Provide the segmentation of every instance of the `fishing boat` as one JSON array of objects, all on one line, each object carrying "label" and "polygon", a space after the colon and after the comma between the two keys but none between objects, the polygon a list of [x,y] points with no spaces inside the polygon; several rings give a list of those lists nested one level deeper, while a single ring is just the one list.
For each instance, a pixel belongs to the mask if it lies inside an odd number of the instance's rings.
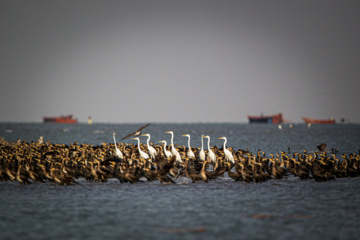
[{"label": "fishing boat", "polygon": [[276,124],[283,123],[284,121],[282,113],[277,113],[279,114],[271,115],[265,115],[261,114],[260,116],[248,115],[247,116],[249,120],[249,123],[269,123]]},{"label": "fishing boat", "polygon": [[305,123],[310,124],[334,124],[336,123],[333,117],[331,117],[328,119],[315,119],[304,117],[302,117]]},{"label": "fishing boat", "polygon": [[74,119],[72,114],[67,115],[55,117],[51,117],[45,116],[43,118],[43,122],[46,123],[77,123],[77,119]]}]

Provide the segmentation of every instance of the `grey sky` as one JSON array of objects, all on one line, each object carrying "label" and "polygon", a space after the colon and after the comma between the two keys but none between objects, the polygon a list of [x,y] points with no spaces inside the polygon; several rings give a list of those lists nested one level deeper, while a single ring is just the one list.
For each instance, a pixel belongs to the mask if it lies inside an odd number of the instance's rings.
[{"label": "grey sky", "polygon": [[358,107],[360,100],[360,18],[359,1],[154,1],[3,1],[0,10],[0,27],[2,35],[0,42],[0,76],[1,80],[0,97],[0,122],[12,121],[21,122],[41,122],[44,115],[56,115],[73,113],[79,120],[85,122],[90,115],[95,122],[129,123],[134,122],[247,122],[247,115],[270,114],[282,112],[285,118],[297,122],[302,122],[301,116],[326,119],[333,115],[338,122],[342,116],[352,122],[360,122]]}]

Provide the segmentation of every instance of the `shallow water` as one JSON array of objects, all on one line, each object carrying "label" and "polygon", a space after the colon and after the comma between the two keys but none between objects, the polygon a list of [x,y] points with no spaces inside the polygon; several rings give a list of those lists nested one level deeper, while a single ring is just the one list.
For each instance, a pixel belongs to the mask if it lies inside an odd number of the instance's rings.
[{"label": "shallow water", "polygon": [[167,185],[156,183],[120,184],[116,179],[105,183],[89,183],[82,179],[78,180],[80,184],[65,187],[48,184],[34,184],[23,186],[16,183],[1,183],[0,206],[1,217],[0,224],[2,239],[162,239],[230,239],[234,238],[259,239],[358,239],[360,214],[360,192],[358,191],[360,179],[339,179],[329,182],[318,183],[312,180],[302,181],[291,177],[284,180],[274,180],[261,184],[246,184],[235,182],[226,178],[208,183],[191,184],[184,178],[178,180],[179,185]]},{"label": "shallow water", "polygon": [[[179,178],[176,185],[142,182],[134,184],[122,184],[113,178],[106,183],[90,183],[82,179],[78,179],[79,185],[61,186],[44,183],[21,185],[16,182],[0,182],[0,239],[265,239],[358,239],[360,214],[360,178],[345,178],[320,183],[313,180],[300,180],[292,176],[281,180],[271,180],[262,184],[234,182],[225,174],[224,178],[206,183],[200,182],[193,184],[186,178]],[[284,125],[282,130],[272,125],[225,124],[151,124],[146,132],[152,134],[151,143],[164,139],[170,142],[170,135],[163,132],[173,130],[175,134],[174,141],[180,145],[187,144],[187,140],[182,134],[191,133],[193,147],[201,147],[200,136],[206,134],[211,136],[211,145],[222,145],[223,141],[216,138],[223,136],[228,137],[228,145],[236,149],[249,147],[250,151],[256,151],[260,148],[267,153],[276,153],[281,150],[287,151],[288,146],[292,151],[316,151],[316,146],[323,142],[327,143],[329,148],[339,147],[339,155],[358,151],[360,131],[359,125],[313,126],[309,129],[303,124],[296,125],[291,129]],[[69,143],[73,142],[99,144],[104,141],[112,142],[112,132],[117,131],[122,137],[142,125],[120,124],[69,125],[25,124],[0,124],[0,137],[13,141],[20,138],[26,141],[35,141],[41,136],[53,143]]]}]

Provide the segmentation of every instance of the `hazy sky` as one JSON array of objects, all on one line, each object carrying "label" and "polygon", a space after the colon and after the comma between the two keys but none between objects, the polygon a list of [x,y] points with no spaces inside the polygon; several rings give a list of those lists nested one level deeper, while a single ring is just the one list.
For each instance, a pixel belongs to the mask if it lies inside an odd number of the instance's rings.
[{"label": "hazy sky", "polygon": [[41,122],[44,115],[50,116],[73,113],[80,121],[86,122],[89,115],[96,122],[126,123],[153,122],[247,122],[247,115],[283,113],[285,118],[297,122],[302,122],[301,116],[326,119],[332,116],[338,121],[342,117],[360,123],[360,24],[360,1],[271,1],[267,0],[231,1],[190,0],[186,1],[73,1],[2,1],[0,12],[0,76],[1,80],[0,97],[0,122]]}]

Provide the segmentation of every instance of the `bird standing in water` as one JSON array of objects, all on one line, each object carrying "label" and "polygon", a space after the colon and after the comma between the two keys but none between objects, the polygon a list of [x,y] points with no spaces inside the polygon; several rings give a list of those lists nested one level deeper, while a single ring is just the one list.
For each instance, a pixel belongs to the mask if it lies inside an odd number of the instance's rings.
[{"label": "bird standing in water", "polygon": [[146,136],[148,137],[147,142],[148,153],[152,159],[153,160],[155,160],[156,155],[157,157],[157,152],[154,147],[151,146],[149,142],[151,137],[150,134],[144,134],[140,136]]},{"label": "bird standing in water", "polygon": [[182,161],[181,157],[179,153],[174,146],[173,139],[174,136],[173,131],[168,131],[164,133],[167,133],[171,134],[171,151],[172,155],[176,157],[176,161],[180,162],[181,164],[182,162]]},{"label": "bird standing in water", "polygon": [[143,159],[148,159],[150,158],[148,154],[145,152],[141,150],[141,148],[140,139],[136,137],[137,138],[130,138],[133,140],[137,140],[138,142],[138,149],[140,157],[145,158]]},{"label": "bird standing in water", "polygon": [[113,133],[114,142],[115,146],[115,156],[121,159],[122,159],[124,158],[122,153],[118,147],[117,146],[116,139],[115,137],[116,133]]},{"label": "bird standing in water", "polygon": [[227,138],[225,137],[221,137],[218,139],[223,139],[225,140],[223,145],[223,149],[225,157],[225,159],[232,163],[233,164],[235,164],[235,161],[233,156],[231,152],[226,148]]},{"label": "bird standing in water", "polygon": [[215,153],[211,150],[210,145],[210,136],[205,136],[203,137],[208,139],[208,156],[210,160],[210,161],[214,166],[216,162],[216,157]]},{"label": "bird standing in water", "polygon": [[191,138],[189,134],[181,135],[184,137],[188,137],[188,148],[187,155],[189,158],[190,159],[195,159],[195,155],[191,148],[190,143],[190,138]]}]

